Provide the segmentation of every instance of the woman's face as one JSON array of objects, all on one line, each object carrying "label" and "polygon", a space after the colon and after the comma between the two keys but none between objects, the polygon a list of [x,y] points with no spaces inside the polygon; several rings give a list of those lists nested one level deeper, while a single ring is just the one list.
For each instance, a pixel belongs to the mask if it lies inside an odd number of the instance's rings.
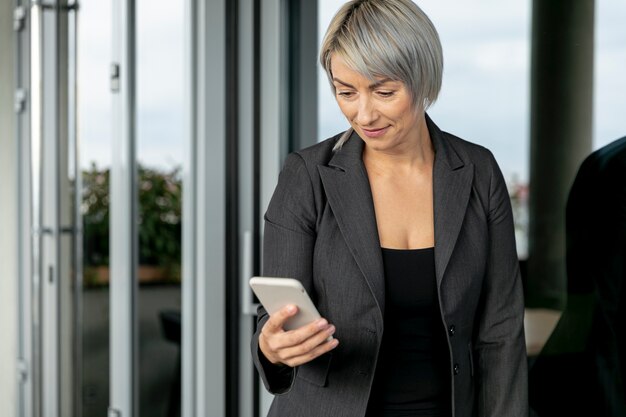
[{"label": "woman's face", "polygon": [[342,112],[358,135],[365,141],[367,146],[380,151],[399,151],[413,144],[419,139],[420,124],[425,120],[414,108],[412,98],[404,83],[381,77],[374,82],[348,67],[342,57],[335,54],[331,58],[331,67],[335,89],[336,99]]}]

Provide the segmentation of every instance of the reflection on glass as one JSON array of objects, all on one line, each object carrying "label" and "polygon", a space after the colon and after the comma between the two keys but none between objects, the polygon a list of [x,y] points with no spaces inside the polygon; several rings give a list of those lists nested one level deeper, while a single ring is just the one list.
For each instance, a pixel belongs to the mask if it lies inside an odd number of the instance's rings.
[{"label": "reflection on glass", "polygon": [[139,352],[139,415],[147,417],[180,415],[180,376],[181,246],[181,181],[183,114],[183,3],[159,1],[137,1],[137,133],[139,236],[138,298]]},{"label": "reflection on glass", "polygon": [[82,416],[107,415],[109,400],[109,192],[109,170],[111,158],[111,101],[108,81],[110,62],[111,26],[111,2],[87,0],[80,4],[77,34],[77,129],[82,177],[82,187],[81,212],[83,224],[83,281],[82,304],[82,387],[76,395],[81,395]]}]

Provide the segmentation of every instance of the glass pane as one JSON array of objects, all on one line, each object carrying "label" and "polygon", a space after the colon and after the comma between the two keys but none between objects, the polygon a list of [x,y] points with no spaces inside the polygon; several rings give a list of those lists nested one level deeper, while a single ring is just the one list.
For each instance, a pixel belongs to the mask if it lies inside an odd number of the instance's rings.
[{"label": "glass pane", "polygon": [[137,133],[139,220],[138,318],[139,332],[139,408],[141,416],[174,416],[180,414],[181,278],[181,173],[183,142],[183,24],[183,2],[157,1],[137,1],[137,104],[138,108]]},{"label": "glass pane", "polygon": [[626,135],[622,111],[618,110],[626,108],[626,78],[620,69],[621,63],[626,62],[626,43],[624,39],[626,31],[623,23],[626,18],[626,2],[619,0],[596,1],[596,26],[594,86],[594,150],[608,144],[613,141]]},{"label": "glass pane", "polygon": [[439,31],[444,53],[444,78],[440,96],[429,112],[435,122],[444,130],[486,147],[492,151],[498,162],[506,180],[514,213],[518,254],[521,259],[526,259],[528,252],[528,236],[529,129],[530,117],[529,113],[531,25],[531,1],[493,3],[489,2],[466,2],[458,4],[454,8],[442,7],[442,2],[427,0],[419,2],[419,6],[427,13]]},{"label": "glass pane", "polygon": [[82,175],[83,257],[82,332],[82,416],[106,415],[109,401],[109,172],[111,158],[111,100],[109,86],[109,76],[112,17],[111,12],[112,6],[110,1],[86,0],[80,4],[77,38],[78,46],[77,61],[77,131],[80,153],[79,158]]},{"label": "glass pane", "polygon": [[[529,65],[530,51],[530,1],[496,3],[492,2],[462,2],[451,8],[444,2],[433,0],[419,0],[418,5],[432,20],[440,35],[444,54],[444,76],[442,88],[438,99],[428,113],[441,128],[468,140],[485,146],[493,152],[507,181],[515,215],[517,247],[520,258],[527,258],[528,196]],[[325,72],[318,66],[318,83],[319,140],[325,139],[347,128],[348,124],[335,104]],[[345,1],[339,0],[319,0],[319,44],[333,15]],[[491,129],[484,129],[487,124]]]}]

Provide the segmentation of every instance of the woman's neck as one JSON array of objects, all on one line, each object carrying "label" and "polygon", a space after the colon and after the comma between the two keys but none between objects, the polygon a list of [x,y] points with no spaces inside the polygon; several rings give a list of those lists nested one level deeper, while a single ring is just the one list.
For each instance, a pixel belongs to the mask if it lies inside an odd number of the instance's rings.
[{"label": "woman's neck", "polygon": [[392,149],[380,150],[376,150],[366,146],[363,152],[363,161],[369,173],[379,176],[388,176],[386,175],[398,176],[411,175],[415,173],[427,172],[432,169],[435,153],[424,118],[423,121],[413,136]]}]

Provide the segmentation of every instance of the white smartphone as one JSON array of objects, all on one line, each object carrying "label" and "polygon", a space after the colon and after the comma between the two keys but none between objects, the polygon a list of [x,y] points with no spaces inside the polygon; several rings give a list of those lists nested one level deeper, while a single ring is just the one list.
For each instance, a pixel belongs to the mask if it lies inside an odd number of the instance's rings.
[{"label": "white smartphone", "polygon": [[294,316],[287,320],[284,326],[284,330],[292,330],[308,324],[321,317],[318,311],[303,286],[298,280],[290,278],[252,277],[248,283],[258,298],[270,315],[290,304],[298,306],[298,313]]}]

